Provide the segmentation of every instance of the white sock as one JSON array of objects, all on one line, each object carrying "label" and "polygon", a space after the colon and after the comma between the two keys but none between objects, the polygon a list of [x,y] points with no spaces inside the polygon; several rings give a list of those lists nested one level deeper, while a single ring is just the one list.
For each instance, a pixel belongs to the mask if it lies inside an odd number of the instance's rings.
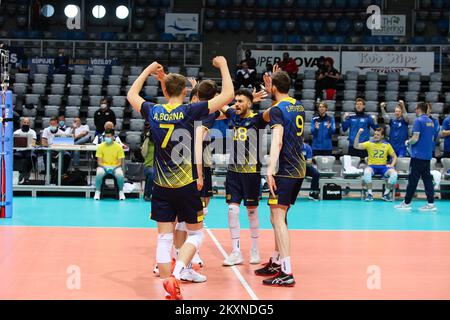
[{"label": "white sock", "polygon": [[231,236],[232,240],[233,251],[240,251],[240,244],[239,242],[240,238],[240,234],[239,213],[239,206],[233,205],[229,205],[228,214],[228,219],[230,231]]},{"label": "white sock", "polygon": [[388,195],[391,191],[387,186],[385,189],[384,195]]},{"label": "white sock", "polygon": [[186,268],[186,267],[182,261],[178,260],[175,265],[172,275],[177,279],[180,280],[180,274],[183,269]]},{"label": "white sock", "polygon": [[368,194],[372,195],[372,189],[368,189]]},{"label": "white sock", "polygon": [[203,209],[203,213],[205,217],[207,216],[208,212],[208,207],[204,207]]},{"label": "white sock", "polygon": [[290,257],[286,257],[281,259],[281,270],[286,274],[292,274],[291,264],[290,259]]},{"label": "white sock", "polygon": [[249,220],[251,234],[252,246],[252,250],[258,250],[259,227],[258,211],[257,207],[256,209],[247,209],[248,216]]},{"label": "white sock", "polygon": [[272,255],[272,262],[278,264],[280,264],[280,253],[278,251],[274,251]]}]

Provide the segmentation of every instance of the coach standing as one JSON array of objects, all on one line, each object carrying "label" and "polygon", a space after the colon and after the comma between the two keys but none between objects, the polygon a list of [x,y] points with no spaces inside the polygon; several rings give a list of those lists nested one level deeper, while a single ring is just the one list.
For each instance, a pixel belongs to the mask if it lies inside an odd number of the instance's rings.
[{"label": "coach standing", "polygon": [[411,147],[411,156],[410,171],[405,199],[401,204],[395,206],[396,209],[405,210],[412,210],[411,203],[413,196],[416,191],[420,177],[423,180],[428,202],[427,204],[419,209],[422,211],[436,211],[437,209],[434,203],[434,196],[433,179],[430,173],[430,160],[432,159],[433,147],[433,138],[435,129],[433,121],[427,116],[427,111],[428,105],[423,102],[419,102],[416,108],[416,112],[417,118],[414,123],[413,130],[413,135],[410,139],[406,141],[406,145]]}]

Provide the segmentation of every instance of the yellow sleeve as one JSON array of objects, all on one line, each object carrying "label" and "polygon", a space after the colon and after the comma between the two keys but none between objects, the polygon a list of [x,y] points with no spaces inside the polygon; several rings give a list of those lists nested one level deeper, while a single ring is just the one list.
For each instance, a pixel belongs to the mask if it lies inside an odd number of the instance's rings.
[{"label": "yellow sleeve", "polygon": [[371,142],[369,141],[365,141],[367,142],[360,143],[364,149],[369,150],[371,147]]},{"label": "yellow sleeve", "polygon": [[388,149],[387,153],[391,156],[395,155],[395,152],[392,146],[391,145],[391,144],[388,145]]},{"label": "yellow sleeve", "polygon": [[97,149],[96,152],[96,157],[99,158],[103,158],[103,144],[100,144]]},{"label": "yellow sleeve", "polygon": [[125,158],[125,154],[122,146],[118,145],[119,149],[118,156],[119,159],[121,159]]}]

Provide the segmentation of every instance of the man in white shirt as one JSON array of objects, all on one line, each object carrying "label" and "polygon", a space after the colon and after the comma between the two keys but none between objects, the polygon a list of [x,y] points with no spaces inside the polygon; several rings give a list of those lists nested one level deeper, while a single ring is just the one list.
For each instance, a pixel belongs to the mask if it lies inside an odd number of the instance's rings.
[{"label": "man in white shirt", "polygon": [[[24,150],[20,151],[14,151],[14,170],[19,171],[19,184],[29,180],[31,170],[33,166],[33,163],[36,163],[37,157],[34,151],[30,150]],[[14,131],[14,135],[31,135],[33,139],[32,140],[32,146],[35,146],[37,138],[36,132],[30,128],[30,118],[24,117],[21,121],[21,128]]]},{"label": "man in white shirt", "polygon": [[[68,127],[65,132],[66,134],[71,135],[74,137],[75,145],[80,145],[85,144],[90,142],[89,126],[87,125],[82,125],[79,117],[75,117],[71,127]],[[73,166],[77,166],[79,165],[80,153],[79,151],[74,151],[73,154]]]},{"label": "man in white shirt", "polygon": [[[53,140],[56,135],[65,135],[65,132],[61,130],[58,126],[58,117],[52,117],[49,122],[49,126],[43,130],[41,141],[41,146],[46,147],[53,145]],[[69,167],[71,159],[71,154],[67,151],[64,152],[63,169],[63,173],[65,173]],[[59,152],[52,152],[52,163],[57,162]],[[47,157],[44,155],[44,164],[46,164]]]}]

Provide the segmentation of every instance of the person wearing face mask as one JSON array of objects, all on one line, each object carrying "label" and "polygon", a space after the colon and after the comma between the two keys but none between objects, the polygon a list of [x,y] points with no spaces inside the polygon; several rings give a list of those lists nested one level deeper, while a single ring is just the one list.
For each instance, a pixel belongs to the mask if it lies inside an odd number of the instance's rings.
[{"label": "person wearing face mask", "polygon": [[108,100],[104,97],[100,102],[100,108],[95,112],[94,117],[94,122],[96,129],[96,135],[101,134],[104,132],[105,128],[105,123],[109,121],[113,123],[114,127],[116,124],[116,118],[115,113],[111,110],[109,109],[108,104]]},{"label": "person wearing face mask", "polygon": [[69,58],[65,55],[64,49],[59,49],[58,54],[54,59],[54,73],[63,74],[67,73],[68,69],[69,62]]},{"label": "person wearing face mask", "polygon": [[[104,142],[105,134],[104,132],[100,134],[98,134],[96,135],[93,141],[93,144],[98,145]],[[104,124],[104,131],[109,130],[115,129],[114,128],[114,124],[111,122],[109,121]],[[115,134],[114,138],[115,142],[116,142],[122,146],[124,146],[119,136]]]},{"label": "person wearing face mask", "polygon": [[[19,172],[19,183],[29,180],[30,175],[33,165],[37,161],[37,157],[34,151],[28,150],[23,151],[14,151],[14,170]],[[32,146],[35,146],[37,138],[36,132],[30,128],[30,118],[24,117],[21,121],[21,128],[14,131],[14,135],[31,135],[33,138],[32,142]]]},{"label": "person wearing face mask", "polygon": [[[53,140],[56,135],[65,135],[65,131],[61,130],[58,125],[58,117],[52,117],[49,122],[49,126],[43,130],[41,141],[41,146],[46,147],[53,145]],[[62,174],[68,170],[71,160],[71,156],[70,152],[66,151],[65,150],[64,155]],[[57,163],[59,153],[55,151],[56,152],[52,152],[52,163]],[[44,155],[44,163],[46,166],[46,161],[47,157]]]},{"label": "person wearing face mask", "polygon": [[[89,143],[91,138],[89,134],[89,126],[87,125],[82,125],[79,117],[75,117],[72,126],[65,131],[68,134],[73,136],[74,138],[75,145],[80,145],[84,144]],[[79,151],[74,151],[73,154],[73,163],[74,167],[79,165],[80,153]]]},{"label": "person wearing face mask", "polygon": [[354,141],[357,134],[360,128],[364,129],[360,136],[359,142],[362,143],[368,141],[370,138],[370,127],[374,130],[379,127],[378,126],[372,116],[365,113],[365,100],[361,98],[357,98],[355,104],[355,113],[350,115],[350,113],[346,112],[343,117],[344,121],[342,124],[342,129],[344,133],[350,128],[349,137],[349,155],[363,158],[368,157],[367,150],[359,150],[354,148]]},{"label": "person wearing face mask", "polygon": [[124,176],[122,168],[125,156],[122,146],[114,141],[114,129],[107,129],[105,132],[105,137],[104,142],[100,144],[96,152],[96,155],[98,164],[96,176],[96,189],[94,197],[95,200],[100,200],[101,194],[101,188],[105,174],[110,174],[114,176],[117,182],[119,193],[119,200],[125,200],[125,195],[123,191],[124,180]]},{"label": "person wearing face mask", "polygon": [[66,133],[69,133],[67,132],[69,128],[66,126],[66,120],[64,115],[60,115],[58,118],[58,128],[62,131]]},{"label": "person wearing face mask", "polygon": [[327,115],[328,106],[325,102],[321,102],[318,107],[318,115],[312,118],[311,131],[313,138],[312,148],[314,156],[319,155],[328,156],[332,156],[332,136],[335,132],[335,121],[333,117]]}]

